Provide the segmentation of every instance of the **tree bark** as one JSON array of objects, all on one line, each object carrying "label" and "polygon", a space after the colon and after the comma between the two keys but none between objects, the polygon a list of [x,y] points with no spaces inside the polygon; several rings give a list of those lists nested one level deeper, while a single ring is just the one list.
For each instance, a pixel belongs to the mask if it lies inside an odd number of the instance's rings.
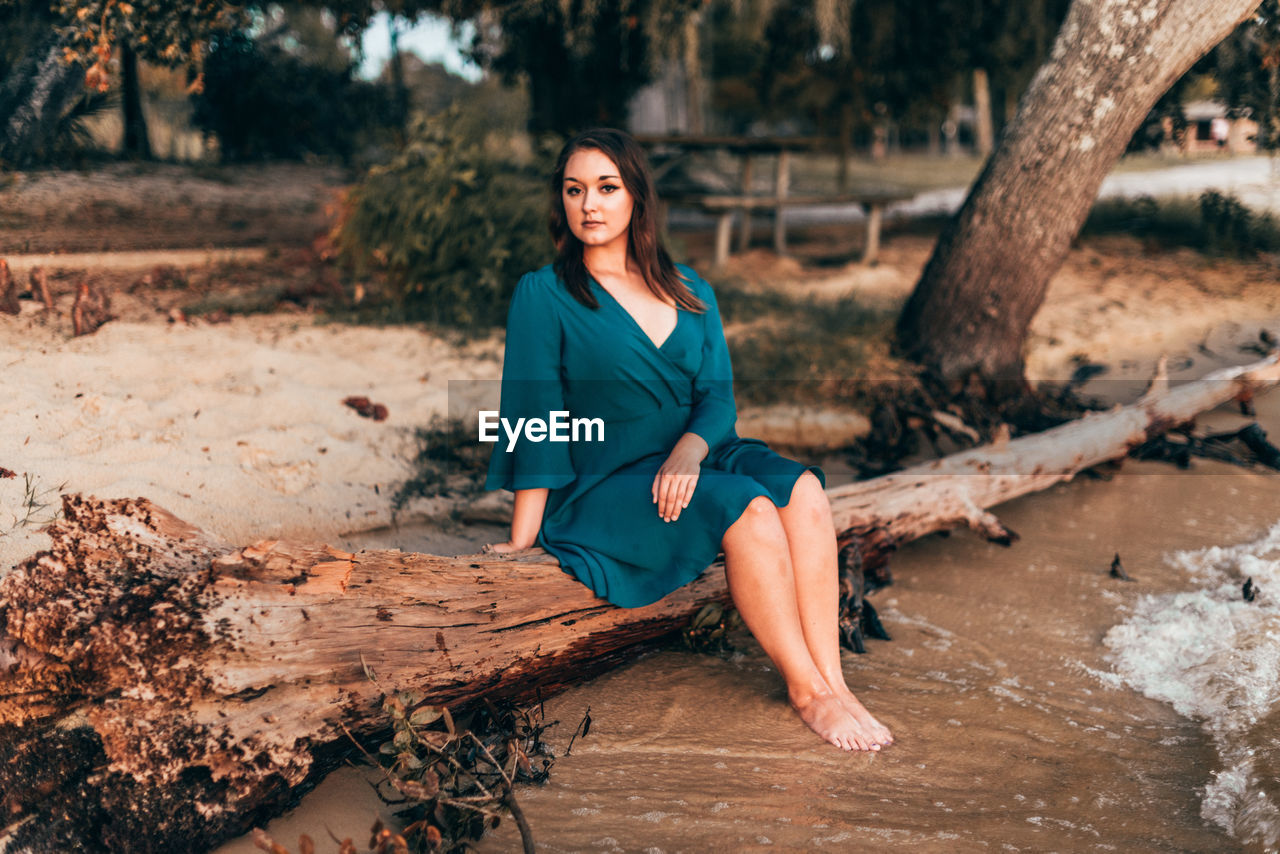
[{"label": "tree bark", "polygon": [[897,324],[899,348],[945,380],[962,381],[975,373],[1002,394],[1024,388],[1022,348],[1031,319],[1043,301],[1051,277],[1058,269],[1085,219],[1103,181],[1152,105],[1194,62],[1225,37],[1257,4],[1257,0],[1074,0],[1048,59],[1039,69],[1009,126],[958,214],[947,225]]},{"label": "tree bark", "polygon": [[73,104],[83,96],[82,67],[64,62],[58,37],[51,33],[38,42],[13,68],[0,85],[0,164],[21,167],[29,165],[50,149],[62,118]]},{"label": "tree bark", "polygon": [[153,156],[146,118],[144,111],[137,54],[128,42],[121,43],[122,88],[122,105],[124,132],[123,149],[125,154],[136,159],[150,160]]},{"label": "tree bark", "polygon": [[704,98],[704,77],[701,56],[701,33],[702,13],[698,9],[688,13],[683,23],[683,37],[682,41],[687,117],[687,132],[692,135],[703,135],[705,131]]},{"label": "tree bark", "polygon": [[[342,552],[324,545],[271,540],[236,549],[141,499],[106,501],[68,495],[62,519],[51,525],[52,549],[29,558],[0,581],[0,806],[10,822],[10,851],[96,850],[135,851],[202,850],[279,812],[329,770],[346,750],[344,728],[364,738],[385,729],[379,703],[383,691],[422,689],[430,703],[462,707],[484,695],[528,697],[537,688],[545,695],[614,666],[639,645],[683,627],[705,602],[728,599],[723,571],[716,564],[691,584],[646,608],[620,609],[594,596],[537,550],[505,556],[441,557],[392,551]],[[1171,390],[1154,390],[1136,404],[1002,445],[980,448],[888,476],[829,491],[840,541],[855,548],[874,584],[884,582],[886,557],[902,542],[962,524],[1005,544],[1015,537],[987,510],[992,505],[1066,480],[1082,469],[1114,457],[1208,408],[1280,383],[1280,359],[1274,357]],[[845,593],[862,580],[842,578]]]},{"label": "tree bark", "polygon": [[989,76],[985,69],[973,69],[974,108],[975,112],[975,148],[980,157],[990,156],[994,146],[994,131]]}]

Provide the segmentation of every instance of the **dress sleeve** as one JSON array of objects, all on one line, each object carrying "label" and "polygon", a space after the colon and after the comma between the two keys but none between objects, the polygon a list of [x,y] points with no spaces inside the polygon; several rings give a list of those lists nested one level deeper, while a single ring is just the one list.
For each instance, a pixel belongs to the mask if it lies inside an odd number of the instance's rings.
[{"label": "dress sleeve", "polygon": [[700,296],[708,306],[704,318],[704,336],[701,364],[693,380],[693,408],[686,431],[698,434],[712,449],[728,435],[736,422],[731,362],[716,298],[710,286],[695,275],[702,285]]},{"label": "dress sleeve", "polygon": [[[514,428],[520,418],[548,420],[553,412],[566,410],[561,379],[562,325],[551,296],[533,274],[526,274],[517,285],[509,309],[503,366],[499,417]],[[502,426],[498,427],[485,486],[487,490],[506,489],[511,491],[536,488],[559,488],[575,480],[568,443],[551,441],[549,435],[536,442],[521,431],[513,446]]]}]

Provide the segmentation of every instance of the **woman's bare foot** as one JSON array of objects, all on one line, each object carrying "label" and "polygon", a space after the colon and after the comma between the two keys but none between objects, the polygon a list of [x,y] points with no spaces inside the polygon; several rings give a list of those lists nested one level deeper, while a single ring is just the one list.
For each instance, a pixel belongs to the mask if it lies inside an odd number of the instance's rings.
[{"label": "woman's bare foot", "polygon": [[865,707],[850,690],[841,678],[832,688],[833,693],[852,718],[859,724],[860,728],[872,742],[879,746],[887,746],[893,743],[893,737],[889,729],[879,722]]},{"label": "woman's bare foot", "polygon": [[878,750],[880,746],[875,738],[854,718],[846,704],[833,693],[816,694],[804,701],[797,700],[794,696],[790,697],[791,705],[810,728],[830,743],[845,750]]}]

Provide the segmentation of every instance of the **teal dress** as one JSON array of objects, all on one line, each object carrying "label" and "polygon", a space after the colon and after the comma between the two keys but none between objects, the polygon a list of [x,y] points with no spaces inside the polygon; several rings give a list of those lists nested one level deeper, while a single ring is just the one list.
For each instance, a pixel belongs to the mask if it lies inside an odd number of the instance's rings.
[{"label": "teal dress", "polygon": [[[737,437],[730,359],[714,293],[709,285],[688,267],[677,265],[682,278],[708,308],[704,314],[679,309],[675,329],[657,346],[607,290],[591,281],[600,308],[592,310],[575,300],[549,265],[520,278],[509,309],[499,415],[514,429],[520,418],[553,422],[552,412],[567,412],[555,429],[522,432],[513,444],[499,429],[485,488],[514,490],[550,488],[537,544],[556,557],[563,568],[605,600],[626,608],[650,604],[698,577],[718,556],[723,535],[756,496],[768,496],[776,506],[786,506],[796,480],[808,469],[826,483],[822,470],[779,456],[761,441]],[[710,447],[689,505],[674,522],[664,522],[652,500],[652,484],[660,466],[685,431],[699,435]]]}]

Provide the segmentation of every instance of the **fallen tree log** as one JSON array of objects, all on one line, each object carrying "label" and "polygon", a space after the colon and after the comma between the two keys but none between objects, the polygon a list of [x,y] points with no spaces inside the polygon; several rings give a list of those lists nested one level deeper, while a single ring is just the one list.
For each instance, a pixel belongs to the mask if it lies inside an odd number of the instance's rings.
[{"label": "fallen tree log", "polygon": [[[0,803],[9,822],[10,851],[192,851],[206,848],[280,812],[336,763],[347,747],[344,727],[361,736],[382,730],[381,688],[425,690],[429,704],[464,705],[484,695],[527,696],[537,687],[545,694],[612,667],[638,645],[677,630],[707,601],[728,599],[723,574],[715,565],[692,584],[646,608],[623,610],[594,597],[535,549],[518,555],[444,557],[388,551],[342,552],[323,545],[271,540],[236,549],[141,499],[107,501],[66,495],[63,518],[51,526],[53,548],[29,558],[0,581]],[[1013,537],[986,508],[1071,477],[1223,402],[1245,399],[1280,380],[1280,365],[1275,357],[1174,389],[1154,389],[1137,403],[1020,440],[980,448],[888,476],[830,491],[840,538],[854,542],[866,568],[874,574],[896,545],[933,531],[965,524],[998,541]]]}]

